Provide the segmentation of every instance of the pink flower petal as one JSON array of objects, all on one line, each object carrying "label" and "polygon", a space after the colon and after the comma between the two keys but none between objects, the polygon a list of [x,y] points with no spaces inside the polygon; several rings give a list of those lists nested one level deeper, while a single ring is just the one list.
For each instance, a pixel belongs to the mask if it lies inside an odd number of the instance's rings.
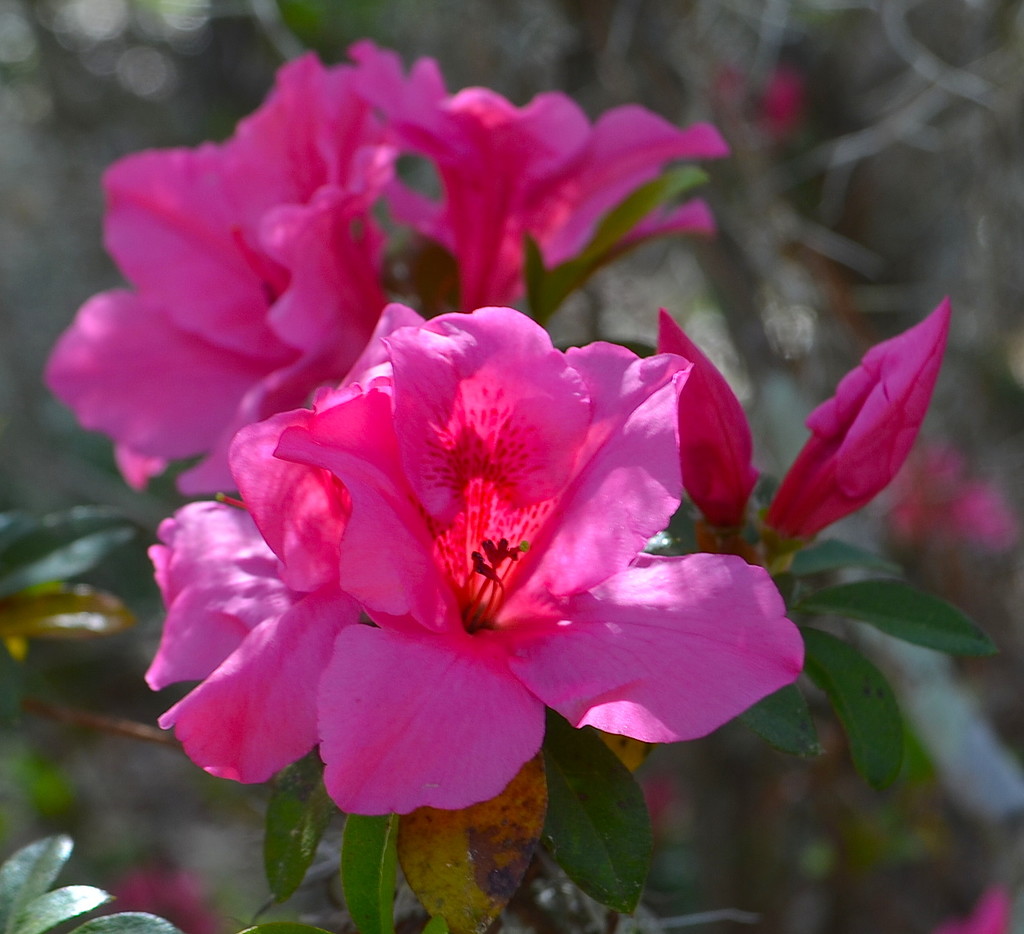
[{"label": "pink flower petal", "polygon": [[320,676],[330,657],[337,632],[358,620],[358,607],[343,594],[330,592],[307,596],[278,619],[268,619],[251,631],[239,647],[210,676],[160,718],[160,726],[173,729],[191,759],[213,775],[247,783],[261,782],[310,751],[318,741],[316,698]]},{"label": "pink flower petal", "polygon": [[699,737],[737,716],[758,700],[793,681],[802,669],[803,645],[797,628],[784,616],[785,607],[767,572],[733,556],[698,554],[677,558],[640,557],[636,564],[588,592],[570,597],[561,607],[561,622],[524,637],[508,664],[530,690],[577,726],[589,725],[649,742],[668,742]]},{"label": "pink flower petal", "polygon": [[455,810],[496,796],[540,747],[544,729],[544,706],[510,675],[502,658],[485,644],[462,634],[452,638],[419,639],[386,630],[357,625],[340,633],[320,691],[321,754],[326,764],[325,781],[329,793],[343,811],[366,814],[406,813],[422,805]]},{"label": "pink flower petal", "polygon": [[1011,934],[1012,904],[1009,892],[1002,886],[991,886],[979,901],[971,915],[962,921],[949,921],[935,929],[934,934]]},{"label": "pink flower petal", "polygon": [[211,674],[242,642],[250,630],[262,622],[277,619],[290,608],[296,598],[277,577],[277,561],[245,511],[216,503],[194,503],[181,508],[172,519],[165,520],[158,531],[162,544],[151,546],[150,553],[168,613],[160,647],[146,675],[147,683],[156,690],[176,681],[202,679]]}]

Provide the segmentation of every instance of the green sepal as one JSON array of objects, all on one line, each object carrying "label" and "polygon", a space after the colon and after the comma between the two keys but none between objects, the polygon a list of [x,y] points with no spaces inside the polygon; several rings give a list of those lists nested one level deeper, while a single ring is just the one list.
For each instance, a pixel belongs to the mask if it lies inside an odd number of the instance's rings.
[{"label": "green sepal", "polygon": [[852,582],[819,590],[802,598],[792,609],[807,613],[833,614],[870,624],[889,635],[911,643],[955,655],[982,656],[994,654],[998,649],[975,623],[958,609],[935,595],[916,590],[902,581],[884,579]]},{"label": "green sepal", "polygon": [[642,891],[650,864],[653,842],[650,821],[642,791],[631,774],[591,727],[574,728],[563,718],[549,709],[543,750],[548,784],[549,805],[544,830],[544,843],[560,866],[586,894],[614,910],[627,913],[635,909]]},{"label": "green sepal", "polygon": [[802,632],[806,647],[805,671],[815,684],[826,693],[847,734],[851,756],[857,770],[871,786],[878,789],[886,787],[896,778],[902,764],[904,735],[902,717],[890,686],[880,671],[858,651],[847,643],[821,630],[804,628]]}]

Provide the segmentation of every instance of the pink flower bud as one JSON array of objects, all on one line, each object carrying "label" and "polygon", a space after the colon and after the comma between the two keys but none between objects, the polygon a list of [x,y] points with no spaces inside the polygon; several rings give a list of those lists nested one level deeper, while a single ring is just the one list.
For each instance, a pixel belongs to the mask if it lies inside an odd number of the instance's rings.
[{"label": "pink flower bud", "polygon": [[844,377],[839,384],[835,395],[812,412],[806,423],[812,434],[784,478],[767,512],[765,524],[787,538],[809,538],[828,525],[864,506],[889,484],[906,459],[926,413],[938,373],[947,338],[951,309],[947,298],[924,321],[900,335],[871,348],[858,366]]},{"label": "pink flower bud", "polygon": [[680,453],[684,486],[688,495],[711,525],[724,528],[742,526],[745,520],[747,502],[758,475],[752,464],[752,440],[749,425],[739,401],[717,368],[688,337],[663,308],[659,320],[659,352],[676,354],[690,360],[693,366],[680,397],[679,414]]}]

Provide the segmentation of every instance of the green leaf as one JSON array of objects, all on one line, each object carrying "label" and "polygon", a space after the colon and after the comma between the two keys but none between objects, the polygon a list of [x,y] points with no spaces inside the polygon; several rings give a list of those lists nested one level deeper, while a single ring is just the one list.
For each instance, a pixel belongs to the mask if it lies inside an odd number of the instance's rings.
[{"label": "green leaf", "polygon": [[860,567],[896,575],[903,573],[900,566],[869,551],[836,539],[827,539],[796,552],[789,570],[795,576],[804,576],[853,567]]},{"label": "green leaf", "polygon": [[39,525],[39,520],[26,513],[18,511],[0,513],[0,554],[7,548],[9,544]]},{"label": "green leaf", "polygon": [[267,810],[264,846],[264,866],[269,885],[276,901],[281,902],[291,896],[301,883],[315,855],[318,844],[335,810],[335,806],[327,794],[322,781],[322,765],[315,751],[277,774]]},{"label": "green leaf", "polygon": [[394,934],[393,909],[396,882],[398,817],[394,814],[378,816],[348,815],[344,829],[341,856],[341,879],[347,907],[352,918],[361,934]]},{"label": "green leaf", "polygon": [[19,593],[0,600],[0,638],[22,637],[29,638],[86,638],[109,635],[122,631],[134,625],[135,617],[118,598],[85,585],[61,586],[39,592]]},{"label": "green leaf", "polygon": [[443,917],[437,916],[433,916],[424,928],[422,934],[449,934],[449,928]]},{"label": "green leaf", "polygon": [[896,638],[950,654],[976,656],[990,655],[997,651],[991,640],[962,612],[937,596],[919,591],[900,581],[890,580],[870,580],[843,584],[817,591],[800,600],[792,609],[808,613],[829,613],[868,623]]},{"label": "green leaf", "polygon": [[525,244],[527,299],[532,316],[542,324],[549,318],[569,294],[584,283],[589,277],[623,250],[622,241],[642,220],[658,207],[706,181],[706,173],[693,166],[681,166],[666,172],[635,190],[603,217],[589,242],[577,256],[549,270],[545,270],[540,250],[534,241],[528,237]]},{"label": "green leaf", "polygon": [[19,915],[27,904],[47,891],[69,858],[73,848],[72,840],[68,836],[60,835],[39,840],[19,850],[0,867],[0,931],[10,934]]},{"label": "green leaf", "polygon": [[[73,929],[69,934],[183,934],[180,930],[170,922],[158,916],[143,912],[121,912],[93,919]],[[304,929],[303,934],[308,934],[319,929]]]},{"label": "green leaf", "polygon": [[853,647],[828,633],[814,629],[805,628],[801,631],[806,645],[805,672],[826,693],[846,731],[854,765],[869,784],[881,789],[891,783],[899,772],[903,755],[903,730],[901,714],[890,686],[880,671]]},{"label": "green leaf", "polygon": [[558,715],[548,710],[547,731],[543,747],[548,781],[549,806],[544,831],[545,842],[555,859],[572,879],[591,897],[615,910],[628,913],[636,907],[644,885],[652,852],[652,833],[643,795],[632,775],[591,727],[576,729]]},{"label": "green leaf", "polygon": [[777,749],[788,754],[808,757],[818,755],[823,751],[818,741],[816,730],[803,695],[795,685],[788,685],[761,700],[740,716],[739,720]]},{"label": "green leaf", "polygon": [[269,922],[244,929],[238,934],[332,934],[321,928],[294,922]]},{"label": "green leaf", "polygon": [[124,517],[111,510],[98,507],[78,507],[46,517],[38,524],[9,540],[0,556],[0,598],[39,584],[66,579],[91,569],[111,551],[134,536],[135,530]]},{"label": "green leaf", "polygon": [[111,901],[113,897],[101,889],[85,885],[71,885],[44,893],[26,904],[15,918],[13,927],[9,929],[9,934],[41,934],[65,922]]}]

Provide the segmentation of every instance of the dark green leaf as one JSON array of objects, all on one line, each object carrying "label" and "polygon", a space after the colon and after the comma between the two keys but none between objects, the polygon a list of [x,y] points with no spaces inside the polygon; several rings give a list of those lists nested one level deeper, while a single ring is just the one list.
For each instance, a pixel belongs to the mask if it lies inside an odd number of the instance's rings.
[{"label": "dark green leaf", "polygon": [[24,688],[24,672],[21,664],[12,657],[3,640],[0,638],[0,726],[12,724],[17,720],[20,714],[21,699]]},{"label": "dark green leaf", "polygon": [[86,638],[114,634],[132,626],[136,619],[118,598],[83,585],[70,586],[59,586],[39,592],[20,593],[0,600],[0,638],[20,637],[31,638]]},{"label": "dark green leaf", "polygon": [[951,654],[978,656],[993,654],[997,649],[988,637],[962,612],[937,596],[919,591],[900,581],[890,580],[871,580],[843,584],[817,591],[799,601],[793,609],[808,613],[829,613],[868,623],[888,634],[905,641]]},{"label": "dark green leaf", "polygon": [[901,714],[889,684],[877,668],[849,644],[823,631],[804,628],[802,632],[806,645],[805,672],[828,696],[848,736],[851,756],[858,771],[874,788],[883,788],[894,780],[900,768],[903,754],[903,731]]},{"label": "dark green leaf", "polygon": [[73,885],[46,892],[31,901],[21,909],[15,918],[13,927],[9,929],[10,934],[42,934],[56,926],[94,909],[112,900],[112,896],[98,888],[82,885]]},{"label": "dark green leaf", "polygon": [[795,576],[804,576],[851,567],[860,567],[896,575],[900,574],[902,569],[896,564],[871,552],[839,540],[830,539],[819,542],[796,553],[789,570]]},{"label": "dark green leaf", "polygon": [[11,543],[39,525],[39,520],[26,513],[18,511],[0,513],[0,555]]},{"label": "dark green leaf", "polygon": [[598,901],[620,912],[631,912],[636,906],[646,878],[652,850],[651,827],[642,792],[631,774],[592,728],[575,729],[559,716],[549,711],[544,753],[548,784],[549,806],[544,832],[545,842],[555,859],[582,890]]},{"label": "dark green leaf", "polygon": [[15,920],[27,904],[48,890],[70,856],[73,846],[71,839],[62,834],[37,841],[19,850],[0,867],[0,930],[8,934],[13,930]]},{"label": "dark green leaf", "polygon": [[267,811],[264,847],[264,862],[268,882],[275,899],[280,902],[291,896],[301,883],[315,855],[317,846],[336,808],[323,787],[321,763],[315,751],[277,774]]},{"label": "dark green leaf", "polygon": [[804,697],[795,685],[789,685],[763,699],[740,716],[740,721],[780,751],[799,756],[818,756],[822,750]]},{"label": "dark green leaf", "polygon": [[66,512],[48,516],[37,525],[11,540],[0,556],[0,597],[7,596],[36,585],[69,578],[91,569],[111,551],[134,535],[134,529],[122,516],[111,510],[98,507],[77,507]]},{"label": "dark green leaf", "polygon": [[[180,930],[167,920],[152,914],[141,912],[122,912],[93,919],[73,929],[69,934],[183,934]],[[317,929],[310,928],[303,930],[302,934],[309,934]]]},{"label": "dark green leaf", "polygon": [[349,815],[346,820],[341,855],[341,879],[347,907],[352,918],[361,934],[394,934],[393,916],[397,863],[396,844],[399,818],[394,814],[379,816]]}]

